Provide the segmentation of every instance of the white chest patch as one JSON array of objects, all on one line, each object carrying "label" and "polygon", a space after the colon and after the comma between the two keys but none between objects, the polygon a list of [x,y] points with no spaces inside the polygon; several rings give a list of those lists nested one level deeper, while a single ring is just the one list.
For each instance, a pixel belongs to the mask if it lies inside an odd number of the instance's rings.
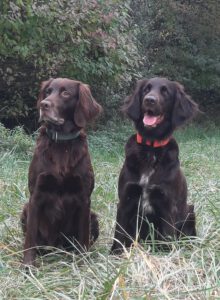
[{"label": "white chest patch", "polygon": [[141,202],[141,206],[143,214],[149,214],[154,212],[154,209],[150,203],[149,199],[149,195],[147,191],[147,189],[149,182],[150,178],[153,174],[154,173],[154,169],[152,169],[148,174],[144,174],[142,175],[139,183],[142,188]]}]

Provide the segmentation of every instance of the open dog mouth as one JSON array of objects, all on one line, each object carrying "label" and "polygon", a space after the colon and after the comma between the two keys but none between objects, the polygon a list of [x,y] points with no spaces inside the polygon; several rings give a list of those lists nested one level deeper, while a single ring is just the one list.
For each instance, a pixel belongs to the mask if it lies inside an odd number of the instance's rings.
[{"label": "open dog mouth", "polygon": [[162,121],[164,117],[163,115],[154,115],[153,111],[149,110],[144,114],[143,122],[145,127],[155,127],[162,122]]}]

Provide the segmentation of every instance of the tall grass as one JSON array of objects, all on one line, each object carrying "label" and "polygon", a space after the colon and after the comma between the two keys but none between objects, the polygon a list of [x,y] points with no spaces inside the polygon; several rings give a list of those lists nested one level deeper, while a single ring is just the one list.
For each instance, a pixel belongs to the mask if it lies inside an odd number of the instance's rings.
[{"label": "tall grass", "polygon": [[27,181],[27,172],[34,144],[33,137],[27,136],[20,128],[13,131],[9,131],[0,126],[0,164],[1,168],[0,181],[0,299],[211,299],[220,299],[220,162],[220,131],[218,127],[214,126],[193,125],[177,132],[176,137],[179,143],[181,164],[187,178],[189,189],[189,201],[195,204],[198,237],[190,241],[170,242],[171,252],[154,252],[154,241],[143,244],[134,243],[134,247],[119,258],[108,253],[113,239],[117,200],[117,180],[124,158],[124,145],[129,135],[134,131],[131,126],[110,124],[105,128],[89,133],[88,139],[96,178],[96,183],[92,199],[93,209],[99,214],[100,228],[100,237],[89,252],[83,255],[77,255],[57,249],[42,257],[38,257],[38,268],[32,268],[28,274],[21,268],[22,250],[23,239],[19,221],[19,216],[23,205],[28,198]]}]

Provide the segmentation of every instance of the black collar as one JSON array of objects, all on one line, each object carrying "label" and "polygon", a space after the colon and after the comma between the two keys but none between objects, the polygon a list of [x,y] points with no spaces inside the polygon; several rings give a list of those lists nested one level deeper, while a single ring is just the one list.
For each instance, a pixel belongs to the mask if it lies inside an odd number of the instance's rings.
[{"label": "black collar", "polygon": [[81,131],[78,131],[74,133],[64,133],[56,131],[55,130],[46,128],[46,132],[48,136],[51,140],[56,142],[56,143],[60,142],[73,140],[77,138],[80,134]]}]

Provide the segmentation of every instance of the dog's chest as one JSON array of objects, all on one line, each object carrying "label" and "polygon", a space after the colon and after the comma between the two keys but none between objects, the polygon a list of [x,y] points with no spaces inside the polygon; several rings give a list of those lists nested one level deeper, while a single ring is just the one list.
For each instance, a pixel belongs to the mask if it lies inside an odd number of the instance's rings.
[{"label": "dog's chest", "polygon": [[150,187],[152,184],[152,179],[156,172],[156,169],[157,159],[155,155],[150,155],[145,163],[145,168],[143,168],[139,183],[139,184],[142,188],[141,203],[141,210],[143,214],[150,214],[154,213],[154,209],[151,202],[150,201],[150,197],[149,193]]},{"label": "dog's chest", "polygon": [[153,168],[148,171],[150,172],[143,173],[141,177],[139,183],[142,188],[141,203],[141,209],[143,213],[144,214],[151,213],[155,212],[154,211],[152,204],[150,203],[149,194],[150,181],[155,171]]},{"label": "dog's chest", "polygon": [[53,173],[57,174],[65,177],[66,174],[68,174],[72,173],[82,155],[78,155],[78,153],[72,149],[71,145],[67,145],[66,147],[62,144],[53,144],[49,150],[48,148],[47,157],[47,169],[53,170]]}]

